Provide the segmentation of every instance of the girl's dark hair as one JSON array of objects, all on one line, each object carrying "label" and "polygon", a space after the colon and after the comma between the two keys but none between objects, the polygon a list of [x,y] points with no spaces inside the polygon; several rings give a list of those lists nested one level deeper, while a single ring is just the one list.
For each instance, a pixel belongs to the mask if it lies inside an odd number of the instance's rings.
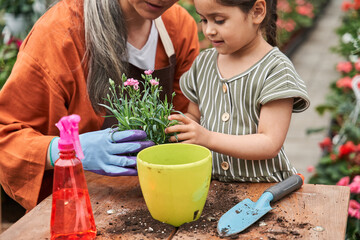
[{"label": "girl's dark hair", "polygon": [[[265,32],[265,36],[268,43],[273,46],[277,46],[277,26],[276,24],[278,16],[277,15],[277,0],[265,0],[266,2],[266,15],[264,21],[261,23],[260,28]],[[237,6],[245,13],[249,13],[249,12],[252,8],[257,0],[217,0],[218,3],[227,6]]]}]

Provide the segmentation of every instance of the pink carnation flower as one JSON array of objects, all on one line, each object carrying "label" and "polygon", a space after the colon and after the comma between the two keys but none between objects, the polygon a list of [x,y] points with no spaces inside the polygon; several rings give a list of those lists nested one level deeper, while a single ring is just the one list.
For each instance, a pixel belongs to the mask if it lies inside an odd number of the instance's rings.
[{"label": "pink carnation flower", "polygon": [[355,200],[354,201],[353,199],[349,201],[349,207],[348,212],[349,216],[359,219],[360,219],[360,203]]},{"label": "pink carnation flower", "polygon": [[159,82],[154,79],[152,79],[148,82],[150,82],[150,84],[154,86],[159,84]]},{"label": "pink carnation flower", "polygon": [[355,182],[351,183],[349,186],[350,188],[350,192],[354,194],[359,194],[360,192],[360,184],[358,183],[353,183]]},{"label": "pink carnation flower", "polygon": [[341,186],[348,186],[348,185],[350,182],[350,177],[348,176],[344,176],[346,177],[341,178],[336,185]]},{"label": "pink carnation flower", "polygon": [[353,182],[355,182],[360,183],[360,175],[358,175],[354,177]]},{"label": "pink carnation flower", "polygon": [[143,72],[147,75],[150,75],[155,71],[151,70],[147,70]]},{"label": "pink carnation flower", "polygon": [[139,89],[139,81],[135,79],[131,78],[129,78],[125,83],[124,81],[124,86],[133,86],[134,89],[137,90]]},{"label": "pink carnation flower", "polygon": [[359,194],[360,192],[360,175],[356,175],[358,176],[355,176],[353,180],[349,186],[350,188],[350,192],[354,194]]}]

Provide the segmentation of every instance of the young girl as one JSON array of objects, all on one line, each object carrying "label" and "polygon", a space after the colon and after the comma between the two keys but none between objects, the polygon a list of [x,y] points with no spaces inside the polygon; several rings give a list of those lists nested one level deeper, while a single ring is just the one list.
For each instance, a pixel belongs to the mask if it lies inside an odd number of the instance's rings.
[{"label": "young girl", "polygon": [[176,138],[172,136],[171,141],[203,145],[213,151],[213,178],[223,181],[278,182],[296,173],[295,168],[291,165],[284,152],[283,145],[289,126],[292,112],[301,112],[309,107],[309,100],[304,83],[296,72],[292,63],[276,46],[276,0],[194,0],[195,7],[201,18],[202,28],[205,35],[211,42],[214,48],[203,51],[197,58],[188,72],[181,77],[180,83],[181,89],[185,95],[191,102],[188,108],[187,118],[179,114],[169,116],[169,120],[179,120],[181,124],[167,128],[166,133],[179,132]]}]

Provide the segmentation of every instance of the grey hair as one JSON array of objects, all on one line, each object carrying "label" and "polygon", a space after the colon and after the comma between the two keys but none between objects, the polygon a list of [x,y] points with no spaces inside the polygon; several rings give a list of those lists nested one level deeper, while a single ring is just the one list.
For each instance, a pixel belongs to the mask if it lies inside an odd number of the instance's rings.
[{"label": "grey hair", "polygon": [[125,20],[118,0],[84,0],[84,12],[85,34],[85,46],[86,50],[84,58],[87,64],[88,71],[87,82],[87,87],[89,96],[92,106],[97,113],[100,113],[102,109],[98,103],[104,103],[104,99],[109,91],[109,78],[113,79],[115,82],[120,83],[122,74],[126,72],[127,66],[126,60],[127,56],[126,43],[127,45],[127,29]]}]

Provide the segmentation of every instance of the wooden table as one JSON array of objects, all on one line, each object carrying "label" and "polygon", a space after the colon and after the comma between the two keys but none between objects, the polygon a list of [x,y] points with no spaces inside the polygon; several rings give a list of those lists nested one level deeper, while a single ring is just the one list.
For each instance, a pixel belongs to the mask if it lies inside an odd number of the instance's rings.
[{"label": "wooden table", "polygon": [[[137,177],[106,177],[87,172],[86,177],[98,233],[97,239],[203,239],[220,239],[216,230],[217,222],[220,216],[238,202],[246,198],[256,201],[265,189],[274,184],[268,183],[223,183],[216,181],[212,181],[206,203],[200,220],[182,225],[178,228],[160,222],[153,219],[147,209],[140,188]],[[350,192],[349,187],[305,184],[301,189],[272,204],[272,210],[246,230],[233,238],[246,239],[344,239],[347,220],[347,211]],[[0,235],[0,240],[41,239],[50,239],[51,196],[50,196]]]}]

